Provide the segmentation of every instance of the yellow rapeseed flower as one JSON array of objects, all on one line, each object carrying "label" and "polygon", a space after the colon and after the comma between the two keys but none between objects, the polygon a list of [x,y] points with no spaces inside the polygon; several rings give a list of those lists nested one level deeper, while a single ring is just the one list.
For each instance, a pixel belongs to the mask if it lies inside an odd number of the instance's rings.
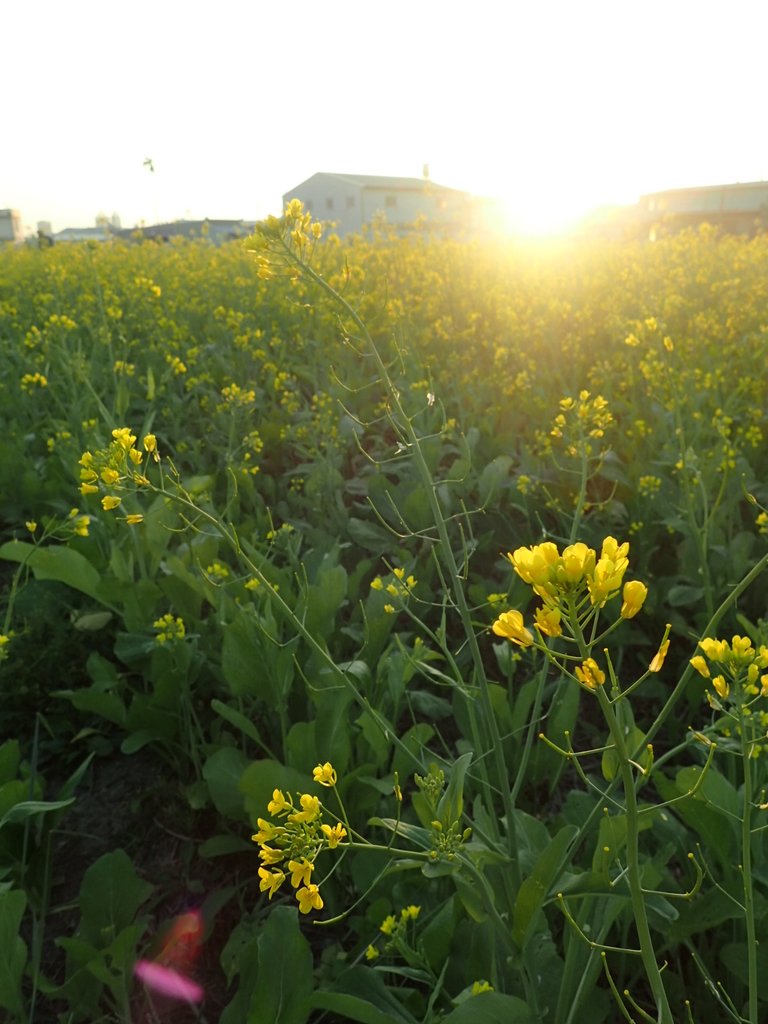
[{"label": "yellow rapeseed flower", "polygon": [[321,830],[327,840],[330,849],[335,849],[343,839],[347,836],[347,832],[344,826],[340,822],[333,826],[323,823],[321,826]]},{"label": "yellow rapeseed flower", "polygon": [[661,644],[658,650],[650,663],[648,671],[654,673],[659,672],[663,666],[669,647],[670,640],[666,638]]},{"label": "yellow rapeseed flower", "polygon": [[561,613],[559,608],[553,608],[545,605],[535,610],[534,618],[536,627],[541,633],[553,638],[562,635],[561,618]]},{"label": "yellow rapeseed flower", "polygon": [[309,913],[312,909],[319,910],[325,905],[320,894],[318,885],[314,884],[310,884],[296,892],[296,897],[299,903],[299,909],[300,913],[305,914]]},{"label": "yellow rapeseed flower", "polygon": [[501,614],[493,624],[492,629],[495,634],[508,639],[519,646],[526,647],[534,643],[533,636],[528,629],[523,626],[523,615],[519,611],[513,610]]},{"label": "yellow rapeseed flower", "polygon": [[274,788],[272,800],[268,804],[267,809],[270,814],[279,814],[280,812],[293,810],[293,806],[291,802],[286,799],[282,791]]},{"label": "yellow rapeseed flower", "polygon": [[601,686],[605,683],[605,674],[599,667],[595,660],[591,657],[584,660],[581,666],[575,667],[575,674],[580,683],[589,689],[594,690]]},{"label": "yellow rapeseed flower", "polygon": [[293,888],[297,888],[301,885],[310,885],[311,877],[315,865],[304,856],[299,861],[291,859],[288,863],[288,868],[291,872],[291,884]]},{"label": "yellow rapeseed flower", "polygon": [[623,600],[620,612],[621,617],[627,619],[633,618],[641,609],[646,599],[648,592],[648,588],[640,581],[630,581],[625,584],[623,590]]},{"label": "yellow rapeseed flower", "polygon": [[278,890],[285,880],[285,874],[281,871],[271,871],[264,867],[260,867],[258,871],[260,879],[260,891],[268,891],[268,896],[270,900],[276,891]]},{"label": "yellow rapeseed flower", "polygon": [[320,803],[319,798],[310,794],[302,794],[300,797],[300,803],[302,810],[289,815],[288,820],[292,822],[298,822],[309,823],[316,819],[320,813]]},{"label": "yellow rapeseed flower", "polygon": [[337,774],[330,762],[325,762],[327,763],[316,766],[313,771],[313,778],[315,782],[327,787],[331,787],[335,785],[337,780]]}]

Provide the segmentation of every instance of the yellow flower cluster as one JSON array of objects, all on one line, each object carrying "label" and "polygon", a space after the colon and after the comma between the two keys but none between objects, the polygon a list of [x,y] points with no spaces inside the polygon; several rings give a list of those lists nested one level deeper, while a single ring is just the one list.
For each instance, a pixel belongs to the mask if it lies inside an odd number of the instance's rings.
[{"label": "yellow flower cluster", "polygon": [[[599,556],[595,550],[580,542],[569,545],[561,552],[553,542],[545,542],[530,548],[522,547],[507,555],[521,579],[530,585],[544,603],[534,612],[534,625],[539,634],[552,638],[566,635],[568,639],[579,640],[587,624],[607,602],[619,594],[628,565],[629,542],[619,544],[614,537],[606,537]],[[500,614],[492,626],[493,632],[522,647],[529,647],[535,643],[534,635],[526,628],[521,611],[511,610]],[[627,581],[623,586],[619,619],[631,619],[641,610],[647,596],[647,587],[641,581]],[[575,671],[575,677],[581,685],[593,690],[604,684],[605,674],[591,657],[587,657]],[[663,654],[658,667],[663,663]]]},{"label": "yellow flower cluster", "polygon": [[705,637],[698,645],[703,654],[694,656],[690,662],[703,678],[708,680],[718,697],[724,700],[728,698],[742,706],[751,704],[757,697],[768,697],[768,646],[761,645],[756,649],[748,637],[733,635],[731,642]]},{"label": "yellow flower cluster", "polygon": [[38,388],[42,389],[48,387],[48,381],[44,374],[37,372],[31,374],[29,373],[23,375],[20,382],[21,391],[29,393]]},{"label": "yellow flower cluster", "polygon": [[85,537],[89,535],[89,529],[91,518],[89,515],[80,513],[78,508],[74,508],[70,510],[68,517],[68,524],[76,536]]},{"label": "yellow flower cluster", "polygon": [[[104,511],[113,511],[122,505],[122,495],[118,493],[135,486],[146,486],[148,481],[144,471],[144,462],[150,458],[159,463],[160,459],[155,435],[149,433],[142,439],[143,453],[136,446],[137,437],[126,427],[112,430],[112,440],[108,446],[95,452],[85,451],[79,461],[80,493],[85,496],[98,494],[105,488],[108,493],[101,495],[101,504]],[[124,518],[128,525],[135,525],[143,522],[143,513],[128,513]]]},{"label": "yellow flower cluster", "polygon": [[413,575],[406,576],[404,568],[398,567],[393,569],[391,581],[385,584],[381,577],[378,576],[373,579],[370,585],[373,590],[382,590],[394,597],[406,598],[418,582]]},{"label": "yellow flower cluster", "polygon": [[[384,948],[385,954],[398,950],[403,951],[404,947],[408,945],[407,938],[407,930],[409,922],[417,920],[421,912],[421,907],[417,905],[410,905],[400,910],[399,915],[391,914],[384,918],[379,927],[379,932],[387,938]],[[380,951],[375,945],[369,944],[365,951],[366,960],[371,961],[379,957]]]},{"label": "yellow flower cluster", "polygon": [[[619,592],[628,564],[629,542],[620,544],[612,537],[607,537],[603,542],[599,559],[595,550],[580,542],[567,546],[561,553],[553,542],[545,542],[531,548],[522,547],[507,555],[517,573],[544,600],[546,609],[556,610],[565,599],[579,603],[587,593],[591,605],[601,607]],[[639,612],[647,592],[643,584],[634,583],[626,594],[621,617],[630,618]],[[552,636],[560,635],[559,626],[553,622],[551,629],[542,628],[542,632]]]},{"label": "yellow flower cluster", "polygon": [[[260,890],[267,892],[270,900],[289,877],[302,915],[321,908],[324,904],[318,884],[311,882],[316,859],[323,850],[337,848],[347,836],[347,831],[341,821],[331,825],[323,821],[324,808],[319,798],[311,794],[298,794],[298,804],[276,788],[266,810],[277,822],[258,817],[258,831],[250,838],[260,846],[259,855],[262,865],[259,869]],[[334,788],[337,780],[336,772],[331,763],[327,762],[316,767],[313,772],[314,781],[328,788]]]},{"label": "yellow flower cluster", "polygon": [[157,643],[162,644],[183,640],[186,634],[185,624],[180,617],[174,617],[171,613],[167,613],[153,622],[153,626],[158,632],[156,638]]},{"label": "yellow flower cluster", "polygon": [[613,422],[613,417],[609,409],[607,400],[599,394],[593,398],[588,390],[582,390],[577,399],[566,397],[560,401],[560,411],[556,417],[550,433],[551,437],[565,441],[567,453],[577,455],[582,446],[587,455],[591,454],[591,447],[585,439],[602,439],[605,431]]}]

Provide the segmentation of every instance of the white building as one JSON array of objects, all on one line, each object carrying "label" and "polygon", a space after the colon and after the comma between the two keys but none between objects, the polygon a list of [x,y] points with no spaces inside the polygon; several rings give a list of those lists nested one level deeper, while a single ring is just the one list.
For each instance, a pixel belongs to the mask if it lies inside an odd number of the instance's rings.
[{"label": "white building", "polygon": [[425,218],[429,227],[437,229],[448,235],[460,235],[472,229],[473,205],[469,193],[436,184],[425,178],[407,178],[318,172],[282,196],[284,207],[291,199],[298,198],[315,219],[334,223],[338,235],[360,232],[363,227],[382,217],[398,231],[404,231],[420,218]]},{"label": "white building", "polygon": [[24,232],[20,213],[16,210],[10,209],[2,209],[0,212],[0,242],[22,242],[24,237]]}]

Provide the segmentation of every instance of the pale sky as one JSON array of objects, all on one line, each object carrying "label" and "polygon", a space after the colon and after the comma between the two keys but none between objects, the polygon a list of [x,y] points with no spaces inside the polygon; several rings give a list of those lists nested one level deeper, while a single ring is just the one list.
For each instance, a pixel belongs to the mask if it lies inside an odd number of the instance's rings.
[{"label": "pale sky", "polygon": [[[666,188],[768,179],[768,124],[765,83],[768,4],[765,0],[461,0],[249,0],[65,0],[3,0],[0,9],[3,42],[0,66],[0,208],[16,208],[31,231],[39,220],[51,221],[54,229],[92,225],[98,212],[118,213],[124,226],[183,218],[258,218],[281,211],[281,195],[318,171],[419,176],[425,163],[437,183],[503,199],[523,228],[551,228],[603,204],[635,202],[640,194]],[[142,165],[151,158],[155,174]]]}]

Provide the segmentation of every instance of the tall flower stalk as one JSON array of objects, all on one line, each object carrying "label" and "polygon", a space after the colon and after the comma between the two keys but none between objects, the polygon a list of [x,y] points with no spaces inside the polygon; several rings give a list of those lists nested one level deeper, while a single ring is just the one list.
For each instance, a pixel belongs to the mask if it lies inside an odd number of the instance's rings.
[{"label": "tall flower stalk", "polygon": [[[500,615],[492,630],[520,647],[538,647],[559,671],[596,698],[605,719],[623,788],[626,819],[626,876],[639,945],[640,955],[656,1009],[658,1024],[672,1024],[673,1019],[649,926],[639,860],[639,811],[637,803],[637,773],[645,774],[645,768],[634,760],[617,711],[628,690],[622,692],[606,650],[602,666],[595,656],[610,633],[641,610],[648,592],[645,584],[638,580],[623,582],[629,565],[629,545],[607,536],[599,553],[582,542],[571,543],[561,551],[551,542],[517,549],[507,555],[517,574],[543,602],[534,614],[535,636],[525,625],[521,612],[513,610]],[[604,625],[601,612],[621,594],[622,601],[614,620]],[[648,671],[660,670],[669,644],[666,635]],[[611,696],[606,693],[605,683],[610,676]]]}]

